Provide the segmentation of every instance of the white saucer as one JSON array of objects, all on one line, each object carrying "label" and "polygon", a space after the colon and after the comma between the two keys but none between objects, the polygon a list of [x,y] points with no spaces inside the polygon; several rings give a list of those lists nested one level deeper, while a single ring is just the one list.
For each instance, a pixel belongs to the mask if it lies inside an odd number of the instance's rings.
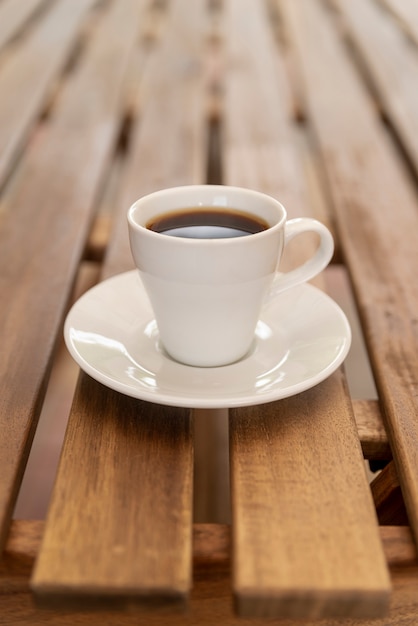
[{"label": "white saucer", "polygon": [[74,304],[67,317],[64,330],[65,340],[70,353],[83,370],[102,384],[127,395],[157,403],[182,407],[213,408],[245,406],[273,401],[299,393],[321,382],[337,369],[347,355],[351,341],[350,325],[340,307],[326,294],[309,284],[291,289],[270,300],[264,309],[257,327],[253,348],[245,358],[233,364],[215,368],[199,368],[183,365],[169,358],[160,346],[158,331],[151,308],[137,271],[131,271],[111,278],[97,285],[87,292]]}]

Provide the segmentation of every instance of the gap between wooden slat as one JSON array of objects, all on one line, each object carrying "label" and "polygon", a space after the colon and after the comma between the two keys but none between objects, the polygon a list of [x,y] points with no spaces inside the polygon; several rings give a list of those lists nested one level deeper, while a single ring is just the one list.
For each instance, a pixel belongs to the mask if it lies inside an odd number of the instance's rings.
[{"label": "gap between wooden slat", "polygon": [[328,267],[324,273],[327,291],[345,313],[351,327],[352,339],[350,350],[344,363],[344,369],[346,373],[350,394],[353,399],[377,399],[377,393],[363,331],[355,296],[352,289],[347,270],[344,265],[333,264]]},{"label": "gap between wooden slat", "polygon": [[[76,386],[79,369],[77,365],[70,356],[61,337],[54,359],[46,393],[28,460],[13,515],[17,519],[43,520],[46,516],[54,483],[68,418]],[[88,289],[96,284],[99,276],[100,268],[97,263],[83,262],[80,266],[72,297],[69,306]]]}]

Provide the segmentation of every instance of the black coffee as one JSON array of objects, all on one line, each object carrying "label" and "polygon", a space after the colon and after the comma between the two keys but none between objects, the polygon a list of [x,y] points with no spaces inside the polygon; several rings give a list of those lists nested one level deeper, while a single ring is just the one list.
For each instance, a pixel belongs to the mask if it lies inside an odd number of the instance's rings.
[{"label": "black coffee", "polygon": [[155,217],[145,225],[150,230],[172,236],[189,238],[208,239],[239,237],[261,232],[269,228],[269,224],[260,218],[235,209],[221,210],[215,210],[211,207],[198,207],[177,210]]}]

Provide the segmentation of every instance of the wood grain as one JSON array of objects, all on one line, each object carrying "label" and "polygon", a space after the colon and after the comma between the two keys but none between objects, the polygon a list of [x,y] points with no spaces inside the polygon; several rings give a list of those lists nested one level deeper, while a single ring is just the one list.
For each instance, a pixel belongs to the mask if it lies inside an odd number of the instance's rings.
[{"label": "wood grain", "polygon": [[[417,353],[416,326],[417,295],[415,234],[418,224],[415,184],[380,117],[381,110],[413,161],[414,136],[407,136],[407,115],[415,116],[410,85],[416,51],[408,47],[390,13],[376,13],[376,3],[269,0],[186,1],[113,0],[99,3],[90,21],[90,0],[45,2],[35,19],[26,22],[41,3],[14,1],[14,28],[0,21],[0,33],[7,33],[0,60],[0,293],[8,305],[0,307],[0,466],[0,539],[6,542],[13,504],[42,402],[53,350],[97,206],[107,203],[105,236],[91,236],[87,254],[104,261],[101,279],[133,267],[127,241],[126,210],[134,199],[160,187],[204,181],[207,172],[209,115],[218,132],[211,168],[224,182],[259,188],[283,200],[291,216],[314,215],[330,224],[337,238],[339,262],[347,263],[378,385],[379,402],[350,400],[342,369],[313,390],[281,402],[231,412],[233,526],[192,525],[193,421],[189,411],[139,402],[109,391],[82,373],[75,396],[48,521],[13,523],[0,564],[0,625],[75,624],[251,624],[264,622],[284,626],[388,626],[416,626],[418,559],[410,527],[378,527],[361,454],[375,459],[394,457],[416,541],[418,524],[416,392]],[[195,424],[199,450],[212,450],[212,459],[196,462],[195,484],[208,490],[201,502],[218,515],[218,503],[227,504],[225,422],[213,428],[200,413]],[[399,487],[389,468],[372,488],[384,503]],[[400,17],[412,2],[380,0]],[[290,251],[286,266],[307,254],[303,247]],[[393,590],[387,615],[380,617],[388,601],[387,560]],[[210,15],[218,21],[217,39],[208,39]],[[360,56],[353,57],[342,34],[349,33]],[[327,9],[339,3],[345,22]],[[222,490],[214,494],[205,470]],[[34,604],[30,585],[47,609]],[[75,48],[78,52],[71,67],[64,68]],[[242,615],[234,615],[231,592]],[[390,93],[390,74],[399,88]],[[189,611],[178,615],[187,597]],[[12,4],[1,0],[0,13]],[[300,111],[295,129],[295,100]]]},{"label": "wood grain", "polygon": [[[0,428],[2,435],[0,443],[1,478],[0,487],[0,550],[3,543],[44,395],[51,358],[87,235],[99,186],[105,173],[119,127],[121,108],[123,104],[123,82],[127,59],[135,40],[138,15],[136,1],[113,4],[103,16],[85,54],[84,61],[72,75],[56,106],[53,119],[27,150],[18,183],[13,193],[8,195],[8,205],[3,208],[0,224],[0,291],[5,305],[0,308],[0,326],[2,353],[0,364],[1,397],[0,402]],[[62,3],[62,9],[73,7],[73,3]]]},{"label": "wood grain", "polygon": [[[223,183],[260,190],[276,198],[284,205],[289,218],[304,216],[316,217],[330,225],[331,220],[324,206],[312,200],[312,170],[306,166],[307,152],[303,154],[298,148],[297,135],[294,124],[289,82],[287,78],[285,64],[275,45],[265,5],[250,1],[231,0],[227,5],[224,28],[228,35],[225,41],[225,70],[222,80],[224,92],[223,107],[223,122],[224,144],[222,149]],[[280,270],[285,271],[308,257],[316,247],[317,243],[315,236],[307,234],[299,239],[294,240],[284,254],[280,264]],[[323,288],[323,278],[319,276],[311,282]]]},{"label": "wood grain", "polygon": [[28,136],[31,127],[41,111],[51,93],[52,85],[57,79],[75,43],[81,22],[91,8],[93,0],[65,0],[54,5],[46,17],[14,54],[7,58],[0,68],[0,92],[8,96],[0,99],[0,187],[4,182],[6,177],[10,172],[18,153]]},{"label": "wood grain", "polygon": [[305,2],[295,3],[285,1],[281,4],[291,38],[296,49],[305,86],[308,111],[320,145],[335,207],[342,247],[355,292],[387,430],[411,525],[418,541],[418,444],[417,401],[418,341],[416,315],[418,304],[418,284],[416,280],[418,253],[415,234],[418,229],[418,212],[415,191],[400,159],[386,133],[345,49],[332,26],[330,18],[317,3]]},{"label": "wood grain", "polygon": [[235,588],[243,611],[266,616],[280,615],[295,618],[346,615],[367,617],[382,614],[387,606],[389,585],[378,535],[374,511],[368,488],[355,427],[348,404],[341,401],[344,391],[341,375],[335,373],[328,381],[295,398],[264,406],[231,412],[231,449],[232,463],[234,542],[234,572]]},{"label": "wood grain", "polygon": [[[315,390],[298,398],[265,406],[231,411],[231,471],[233,530],[233,582],[237,608],[241,616],[309,618],[342,615],[380,615],[388,603],[389,583],[377,532],[377,528],[346,388],[341,372]],[[236,0],[228,4],[228,40],[225,85],[225,180],[229,183],[258,188],[275,195],[287,205],[291,216],[309,213],[303,165],[296,149],[287,99],[288,86],[283,64],[268,28],[268,17],[258,2]],[[291,263],[300,262],[309,249],[305,242],[302,249],[291,251]],[[347,477],[352,474],[348,501]],[[348,559],[351,565],[340,567]]]},{"label": "wood grain", "polygon": [[358,434],[362,446],[363,456],[367,459],[391,459],[391,452],[378,401],[374,400],[353,400],[353,407],[356,422]]},{"label": "wood grain", "polygon": [[[42,522],[21,521],[13,524],[4,557],[0,564],[0,582],[2,590],[13,589],[14,593],[2,594],[0,624],[7,626],[18,623],[24,626],[42,626],[49,624],[56,626],[88,625],[129,626],[143,622],[155,626],[163,624],[168,626],[193,625],[212,626],[215,622],[227,626],[247,626],[261,624],[261,620],[247,619],[234,615],[230,598],[230,526],[209,524],[195,525],[193,531],[195,581],[188,613],[179,615],[169,610],[143,610],[139,608],[129,612],[99,610],[92,612],[73,609],[48,610],[35,606],[28,591],[28,580],[35,556],[38,551],[44,527]],[[346,619],[320,620],[263,620],[263,623],[280,626],[389,626],[415,626],[418,607],[416,583],[418,557],[409,529],[405,527],[383,527],[380,532],[385,553],[389,563],[394,590],[389,614],[386,618],[369,620]]]},{"label": "wood grain", "polygon": [[187,410],[168,409],[131,399],[115,392],[104,393],[102,385],[82,376],[75,398],[43,541],[31,585],[39,601],[46,597],[50,604],[74,606],[78,604],[131,606],[138,598],[148,605],[163,597],[167,603],[183,599],[190,586],[191,538],[192,449],[190,445],[190,423]]},{"label": "wood grain", "polygon": [[[86,375],[81,374],[79,391],[72,409],[43,544],[31,585],[39,601],[49,605],[82,603],[90,605],[131,606],[135,604],[183,607],[192,583],[191,569],[193,460],[192,423],[189,411],[132,401],[97,384]],[[201,135],[205,125],[204,93],[199,67],[199,53],[203,50],[201,38],[205,5],[204,1],[193,2],[193,9],[185,0],[169,6],[166,18],[167,35],[158,42],[144,69],[141,85],[141,122],[132,134],[129,166],[121,180],[119,206],[115,218],[115,228],[107,251],[102,277],[130,269],[133,264],[129,250],[126,222],[128,205],[138,196],[159,186],[191,182],[199,175],[205,145]],[[121,434],[120,429],[127,415],[133,424],[129,433]],[[71,513],[62,516],[62,506],[71,497]],[[189,18],[187,24],[182,18],[187,5]],[[104,520],[99,530],[91,520]],[[78,492],[74,491],[74,484],[82,486]]]},{"label": "wood grain", "polygon": [[[129,248],[126,221],[126,214],[130,205],[141,196],[159,189],[180,185],[203,183],[205,175],[208,127],[206,78],[204,61],[205,45],[205,14],[202,0],[198,0],[186,9],[183,0],[172,4],[166,18],[166,28],[144,64],[140,85],[139,112],[139,123],[134,126],[130,141],[129,160],[121,182],[114,227],[110,239],[103,274],[106,278],[134,267],[131,253]],[[187,24],[184,19],[185,10],[188,15]]]},{"label": "wood grain", "polygon": [[374,479],[371,483],[371,489],[380,525],[408,525],[408,519],[396,471],[393,462],[390,462]]},{"label": "wood grain", "polygon": [[292,111],[290,89],[286,76],[284,62],[277,52],[264,7],[250,1],[231,0],[227,3],[224,28],[227,35],[225,41],[225,68],[223,78],[224,97],[223,114],[224,142],[222,157],[224,183],[257,189],[276,197],[284,204],[290,217],[313,214],[313,207],[308,196],[303,162],[295,144],[295,136],[292,126]]},{"label": "wood grain", "polygon": [[358,51],[358,57],[364,65],[370,81],[373,86],[382,109],[412,162],[416,171],[418,170],[418,91],[415,87],[418,83],[418,55],[416,49],[388,13],[371,0],[364,0],[347,2],[335,0],[345,21],[348,35]]}]

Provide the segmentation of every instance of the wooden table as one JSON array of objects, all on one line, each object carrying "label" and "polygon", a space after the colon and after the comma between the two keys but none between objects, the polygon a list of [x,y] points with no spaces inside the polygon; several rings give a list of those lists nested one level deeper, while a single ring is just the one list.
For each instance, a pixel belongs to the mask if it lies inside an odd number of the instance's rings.
[{"label": "wooden table", "polygon": [[[418,245],[418,4],[410,0],[117,0],[0,0],[0,434],[0,624],[285,624],[416,625],[418,621]],[[135,199],[154,189],[200,182],[231,184],[260,189],[281,199],[291,216],[314,215],[329,225],[336,239],[336,258],[315,284],[341,300],[351,313],[355,340],[352,360],[319,385],[293,398],[246,408],[205,411],[162,406],[122,396],[80,373],[69,414],[56,416],[69,421],[46,520],[14,519],[15,504],[46,393],[65,394],[65,382],[55,375],[64,319],[86,266],[94,269],[96,282],[133,268],[127,239],[126,210]],[[356,394],[353,375],[370,369],[376,390]],[[388,462],[369,485],[364,459]],[[287,262],[298,260],[305,250],[294,249]]]}]

